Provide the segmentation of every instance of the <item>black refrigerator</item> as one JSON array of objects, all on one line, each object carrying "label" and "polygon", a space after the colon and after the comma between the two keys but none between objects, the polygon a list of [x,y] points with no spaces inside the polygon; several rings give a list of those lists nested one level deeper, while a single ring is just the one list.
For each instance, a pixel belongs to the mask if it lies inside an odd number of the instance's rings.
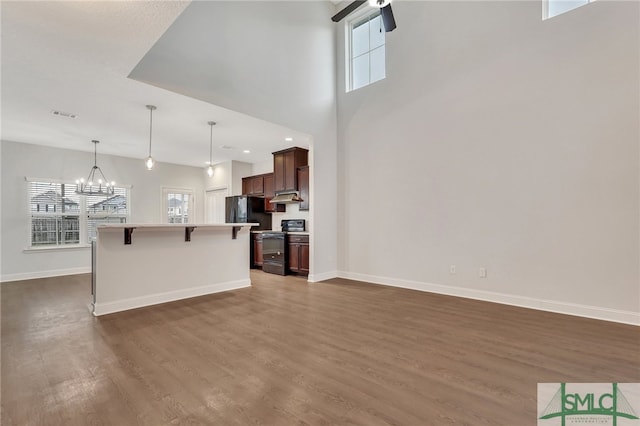
[{"label": "black refrigerator", "polygon": [[226,207],[225,220],[226,223],[246,223],[255,222],[261,225],[252,227],[252,230],[271,230],[272,226],[272,219],[270,213],[265,213],[264,206],[265,198],[248,196],[231,196],[225,198],[225,209]]}]

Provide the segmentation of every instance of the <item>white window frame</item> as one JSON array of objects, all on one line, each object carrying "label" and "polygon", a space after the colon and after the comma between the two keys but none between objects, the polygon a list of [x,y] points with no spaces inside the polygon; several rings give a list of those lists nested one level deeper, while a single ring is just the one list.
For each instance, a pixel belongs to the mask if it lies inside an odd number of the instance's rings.
[{"label": "white window frame", "polygon": [[553,1],[555,2],[560,1],[567,1],[565,0],[542,0],[542,19],[545,20],[553,18],[574,10],[583,6],[585,6],[596,1],[597,0],[586,0],[586,3],[578,5],[570,9],[564,11],[558,14],[552,15],[554,16],[549,16],[549,3]]},{"label": "white window frame", "polygon": [[[57,179],[25,177],[26,184],[26,204],[28,220],[27,233],[26,237],[27,245],[26,252],[33,252],[47,250],[65,250],[82,248],[86,248],[91,246],[89,239],[89,217],[104,216],[104,214],[90,213],[87,207],[86,196],[79,195],[79,208],[77,213],[65,215],[68,216],[77,216],[79,224],[79,234],[78,243],[60,244],[34,245],[32,229],[33,223],[33,215],[31,209],[32,202],[31,183],[36,182],[46,183],[56,185],[67,185],[75,187],[75,182]],[[125,190],[127,202],[127,209],[125,214],[119,214],[112,216],[124,219],[125,223],[130,222],[131,210],[131,185],[116,185],[117,188],[121,188]],[[56,212],[52,214],[46,213],[41,216],[51,216],[51,218],[56,218],[62,216],[60,213]]]},{"label": "white window frame", "polygon": [[[369,7],[366,7],[354,13],[345,20],[345,83],[347,93],[356,90],[361,89],[386,78],[386,31],[385,34],[385,41],[384,45],[385,51],[385,75],[382,79],[371,82],[369,77],[369,82],[366,84],[357,88],[353,88],[353,74],[352,55],[353,51],[352,34],[353,28],[355,24],[359,23],[366,18],[371,19],[376,15],[380,15],[380,9],[373,9]],[[370,55],[371,49],[366,53]]]},{"label": "white window frame", "polygon": [[168,194],[180,194],[189,196],[189,201],[187,222],[179,222],[182,223],[196,223],[195,219],[196,209],[196,200],[195,191],[190,188],[161,187],[162,198],[161,209],[161,217],[163,223],[171,223],[169,221],[168,208],[169,210],[168,199]]}]

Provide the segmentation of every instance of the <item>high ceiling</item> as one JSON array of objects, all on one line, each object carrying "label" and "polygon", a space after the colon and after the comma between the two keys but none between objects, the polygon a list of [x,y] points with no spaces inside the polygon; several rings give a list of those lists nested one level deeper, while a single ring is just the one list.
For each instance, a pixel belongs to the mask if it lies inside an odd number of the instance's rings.
[{"label": "high ceiling", "polygon": [[[152,154],[157,161],[203,167],[209,157],[210,119],[217,122],[213,132],[214,163],[229,160],[252,162],[267,161],[273,151],[293,145],[309,146],[309,135],[300,132],[129,78],[130,73],[156,42],[189,5],[188,1],[2,1],[2,68],[2,109],[1,136],[3,140],[89,151],[93,150],[92,138],[100,140],[98,152],[143,159],[147,156],[149,140],[149,111],[144,105],[151,104],[157,106],[153,119]],[[74,114],[77,118],[54,115],[53,111]],[[284,141],[289,136],[294,141]]]}]

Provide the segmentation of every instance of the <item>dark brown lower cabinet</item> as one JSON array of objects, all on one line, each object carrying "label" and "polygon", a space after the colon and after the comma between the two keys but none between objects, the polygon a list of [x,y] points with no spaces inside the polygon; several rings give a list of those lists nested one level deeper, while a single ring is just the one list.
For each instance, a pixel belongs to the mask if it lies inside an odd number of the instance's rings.
[{"label": "dark brown lower cabinet", "polygon": [[293,274],[308,275],[309,271],[309,235],[295,235],[287,234],[288,244],[288,272]]},{"label": "dark brown lower cabinet", "polygon": [[261,268],[263,264],[263,250],[262,233],[252,233],[252,248],[251,253],[252,255],[251,264],[253,268]]}]

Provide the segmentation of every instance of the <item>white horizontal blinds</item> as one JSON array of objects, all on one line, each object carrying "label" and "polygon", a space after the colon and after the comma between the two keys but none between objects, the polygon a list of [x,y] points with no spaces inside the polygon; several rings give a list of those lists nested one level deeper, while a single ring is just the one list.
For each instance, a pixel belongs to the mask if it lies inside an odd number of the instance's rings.
[{"label": "white horizontal blinds", "polygon": [[81,209],[79,196],[75,192],[75,185],[37,181],[33,181],[28,183],[28,192],[30,207],[31,231],[31,246],[52,246],[72,244],[78,244],[80,240],[80,213]]},{"label": "white horizontal blinds", "polygon": [[49,247],[84,244],[90,243],[96,236],[96,229],[98,225],[106,223],[127,223],[129,216],[129,189],[122,187],[114,187],[114,194],[108,197],[100,196],[80,195],[75,192],[77,188],[75,184],[38,180],[28,181],[28,187],[30,226],[30,247]]},{"label": "white horizontal blinds", "polygon": [[87,244],[96,239],[97,234],[96,226],[109,223],[126,223],[129,215],[129,202],[128,189],[116,186],[114,189],[114,194],[108,197],[100,196],[86,195],[86,202],[87,232]]},{"label": "white horizontal blinds", "polygon": [[190,193],[185,193],[169,192],[167,195],[167,217],[168,223],[189,223]]}]

